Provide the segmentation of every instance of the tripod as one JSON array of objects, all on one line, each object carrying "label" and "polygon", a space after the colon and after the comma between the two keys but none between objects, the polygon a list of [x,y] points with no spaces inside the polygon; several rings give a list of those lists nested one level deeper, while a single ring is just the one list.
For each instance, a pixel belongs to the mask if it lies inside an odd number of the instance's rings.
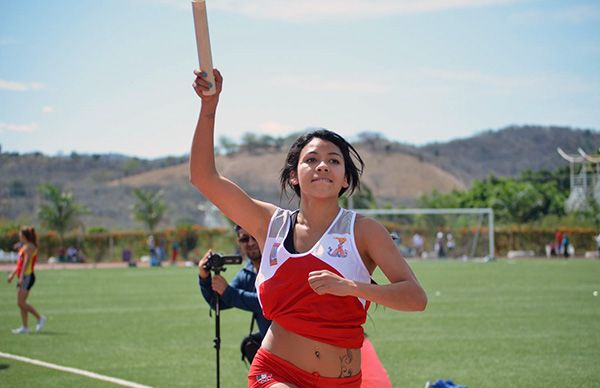
[{"label": "tripod", "polygon": [[[221,343],[220,332],[220,295],[215,291],[213,291],[215,298],[215,337],[213,341],[214,343],[214,347],[216,351],[216,388],[220,388],[220,347]],[[221,272],[218,270],[214,270],[215,274],[217,275]]]},{"label": "tripod", "polygon": [[[238,255],[230,256],[222,256],[218,254],[211,254],[208,258],[208,260],[204,266],[204,270],[211,271],[216,275],[220,275],[221,272],[226,271],[225,264],[240,264],[242,261],[242,257]],[[217,291],[213,291],[215,299],[215,330],[214,347],[216,350],[216,387],[220,388],[220,347],[221,343],[220,332],[220,296]]]}]

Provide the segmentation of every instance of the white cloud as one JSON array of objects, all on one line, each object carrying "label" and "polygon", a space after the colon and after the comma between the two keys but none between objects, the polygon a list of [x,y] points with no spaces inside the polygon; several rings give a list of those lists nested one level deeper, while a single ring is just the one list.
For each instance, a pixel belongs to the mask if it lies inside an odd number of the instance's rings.
[{"label": "white cloud", "polygon": [[38,129],[39,127],[38,123],[24,124],[2,123],[0,123],[0,132],[6,131],[17,132],[21,132],[25,133],[28,132],[32,132]]},{"label": "white cloud", "polygon": [[[448,9],[482,7],[519,2],[525,0],[251,0],[215,0],[207,2],[209,13],[212,9],[241,14],[258,19],[267,19],[292,22],[342,21],[374,18],[399,14],[408,14],[443,11]],[[178,0],[152,0],[158,3],[182,10],[189,11],[191,7],[189,2]],[[140,3],[142,0],[132,0]]]},{"label": "white cloud", "polygon": [[52,113],[54,112],[54,108],[50,106],[45,106],[43,107],[42,108],[42,113]]},{"label": "white cloud", "polygon": [[11,81],[0,79],[0,90],[21,91],[39,90],[45,87],[45,85],[41,83],[35,82],[29,82],[27,83]]},{"label": "white cloud", "polygon": [[351,93],[383,93],[389,90],[389,86],[373,81],[372,82],[362,81],[336,79],[320,79],[316,77],[304,77],[300,76],[296,77],[282,76],[280,77],[274,77],[270,82],[276,87],[288,89],[293,89],[311,92],[328,92]]},{"label": "white cloud", "polygon": [[279,135],[283,133],[288,133],[292,131],[292,127],[286,124],[274,121],[269,121],[262,123],[259,127],[261,133],[273,134],[274,135]]},{"label": "white cloud", "polygon": [[243,14],[254,18],[301,22],[307,22],[329,20],[352,20],[374,18],[399,14],[408,14],[443,11],[449,9],[460,8],[483,7],[517,2],[522,0],[367,0],[257,0],[251,1],[245,0],[220,0],[209,3],[209,7],[225,11]]}]

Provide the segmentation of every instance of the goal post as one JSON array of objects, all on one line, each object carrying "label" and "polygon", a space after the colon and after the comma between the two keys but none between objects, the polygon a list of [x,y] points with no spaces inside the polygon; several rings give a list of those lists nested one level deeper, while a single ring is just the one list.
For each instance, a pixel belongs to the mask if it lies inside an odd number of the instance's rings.
[{"label": "goal post", "polygon": [[[487,230],[488,243],[487,254],[487,259],[495,259],[494,228],[494,213],[492,208],[408,208],[406,209],[352,209],[360,214],[377,218],[389,216],[408,216],[431,215],[445,216],[448,215],[478,215],[481,217],[487,216],[488,225]],[[479,236],[479,231],[482,219],[480,217],[480,224],[474,237],[475,240],[474,245],[476,247]],[[474,254],[469,255],[473,256]]]}]

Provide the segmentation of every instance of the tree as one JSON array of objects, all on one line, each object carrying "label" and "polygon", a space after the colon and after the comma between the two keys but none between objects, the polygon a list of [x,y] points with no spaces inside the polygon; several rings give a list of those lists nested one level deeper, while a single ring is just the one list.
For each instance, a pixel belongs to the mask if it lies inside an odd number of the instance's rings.
[{"label": "tree", "polygon": [[446,194],[435,192],[421,197],[418,201],[419,207],[446,208],[476,208],[493,207],[496,220],[501,223],[528,223],[538,221],[549,215],[564,216],[564,203],[568,195],[568,179],[566,182],[563,168],[554,172],[546,171],[523,171],[519,178],[496,177],[492,175],[482,180],[474,180],[470,189],[465,191],[454,191]]},{"label": "tree", "polygon": [[242,135],[241,141],[242,145],[246,150],[250,150],[250,151],[254,150],[260,146],[260,140],[259,136],[255,134],[250,132],[247,132]]},{"label": "tree", "polygon": [[79,217],[89,212],[86,207],[76,202],[71,192],[63,192],[58,187],[51,184],[43,184],[37,188],[47,202],[40,206],[38,216],[43,226],[49,229],[54,230],[58,233],[60,242],[60,247],[64,249],[64,234],[81,223]]},{"label": "tree", "polygon": [[[353,204],[353,208],[358,209],[373,209],[377,208],[377,203],[372,191],[363,181],[360,190],[355,191],[352,196]],[[343,195],[340,199],[340,206],[344,207],[348,207],[349,200],[347,195]]]},{"label": "tree", "polygon": [[587,205],[583,211],[579,212],[582,217],[586,220],[593,224],[595,228],[600,228],[600,203],[596,201],[593,197],[589,197],[587,201]]},{"label": "tree", "polygon": [[162,190],[158,191],[146,190],[136,188],[132,191],[137,200],[137,202],[132,207],[132,214],[135,220],[139,221],[145,224],[149,231],[153,233],[158,223],[162,220],[163,216],[167,209],[167,206],[163,198],[163,194]]},{"label": "tree", "polygon": [[219,146],[218,148],[222,151],[224,155],[229,155],[233,154],[237,151],[239,147],[237,143],[233,140],[225,136],[221,136],[219,139]]}]

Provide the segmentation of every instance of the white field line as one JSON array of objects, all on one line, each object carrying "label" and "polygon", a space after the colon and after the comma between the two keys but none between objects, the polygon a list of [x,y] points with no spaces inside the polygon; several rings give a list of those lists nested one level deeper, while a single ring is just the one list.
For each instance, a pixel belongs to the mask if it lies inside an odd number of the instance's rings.
[{"label": "white field line", "polygon": [[123,386],[135,388],[151,388],[148,386],[140,384],[117,378],[115,378],[75,368],[67,367],[62,366],[21,356],[0,352],[0,357],[3,358],[10,359],[44,367],[61,371],[81,375],[90,378],[108,382]]}]

